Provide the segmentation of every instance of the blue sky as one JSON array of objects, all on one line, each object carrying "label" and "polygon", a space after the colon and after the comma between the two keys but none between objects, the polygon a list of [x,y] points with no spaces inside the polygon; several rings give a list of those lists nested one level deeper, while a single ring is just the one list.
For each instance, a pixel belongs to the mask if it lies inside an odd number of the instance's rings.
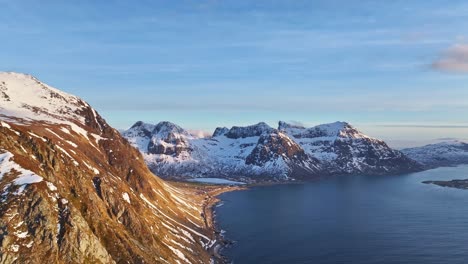
[{"label": "blue sky", "polygon": [[278,120],[295,121],[310,125],[340,120],[348,121],[373,136],[400,142],[448,137],[468,138],[468,1],[416,1],[351,1],[328,0],[324,1],[201,1],[54,1],[0,0],[0,70],[30,73],[51,85],[84,98],[90,103],[116,128],[126,128],[138,120],[150,122],[169,120],[191,129],[211,130],[218,126],[247,125],[263,120],[274,126]]}]

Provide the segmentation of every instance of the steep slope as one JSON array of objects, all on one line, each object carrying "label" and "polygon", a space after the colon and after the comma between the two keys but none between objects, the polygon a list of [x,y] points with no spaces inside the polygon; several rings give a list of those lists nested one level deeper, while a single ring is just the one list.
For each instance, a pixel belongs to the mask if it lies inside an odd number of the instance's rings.
[{"label": "steep slope", "polygon": [[211,259],[206,250],[212,244],[213,235],[205,229],[200,199],[184,189],[178,189],[154,176],[147,168],[140,153],[135,149],[92,108],[83,100],[55,89],[28,75],[13,73],[0,73],[0,186],[1,192],[0,217],[0,263],[18,262],[55,263],[208,263]]},{"label": "steep slope", "polygon": [[326,174],[390,174],[408,172],[420,170],[420,165],[407,157],[402,153],[389,147],[385,142],[365,135],[349,124],[345,122],[338,122],[307,128],[300,126],[291,125],[285,122],[279,121],[279,129],[288,135],[296,142],[303,147],[307,154],[319,160],[323,165]]},{"label": "steep slope", "polygon": [[454,140],[456,141],[451,141],[441,142],[436,144],[432,144],[420,147],[410,148],[405,149],[401,150],[404,154],[422,164],[427,168],[433,168],[443,166],[452,166],[460,164],[468,164],[468,143],[463,142]]},{"label": "steep slope", "polygon": [[235,178],[244,178],[244,180],[271,180],[286,179],[290,177],[316,177],[319,170],[316,160],[304,154],[304,150],[282,133],[264,123],[243,127],[217,128],[212,138],[195,138],[177,125],[167,122],[162,122],[156,125],[150,125],[142,122],[138,122],[123,134],[131,143],[142,151],[148,165],[155,173],[168,177],[180,176],[185,177],[199,177],[203,176]]}]

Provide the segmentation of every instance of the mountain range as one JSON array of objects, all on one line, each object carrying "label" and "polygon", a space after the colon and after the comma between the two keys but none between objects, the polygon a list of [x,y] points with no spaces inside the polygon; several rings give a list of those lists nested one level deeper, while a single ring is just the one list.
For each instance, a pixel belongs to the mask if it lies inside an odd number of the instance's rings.
[{"label": "mountain range", "polygon": [[139,121],[122,133],[127,140],[141,151],[148,166],[156,174],[166,178],[181,177],[223,177],[250,182],[270,180],[276,181],[298,179],[312,179],[332,175],[363,174],[383,175],[413,172],[421,169],[421,165],[401,152],[391,148],[383,141],[367,136],[346,122],[338,122],[306,128],[280,121],[276,129],[262,122],[251,126],[217,127],[211,137],[200,138],[192,135],[186,130],[175,124],[165,121],[154,125]]}]

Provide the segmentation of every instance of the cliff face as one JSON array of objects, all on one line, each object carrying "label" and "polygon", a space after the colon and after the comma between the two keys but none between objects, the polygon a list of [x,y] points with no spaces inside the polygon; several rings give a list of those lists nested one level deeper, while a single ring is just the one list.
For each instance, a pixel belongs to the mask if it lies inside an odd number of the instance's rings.
[{"label": "cliff face", "polygon": [[213,236],[205,228],[201,213],[202,201],[188,190],[176,188],[154,176],[147,168],[140,153],[134,148],[114,129],[109,126],[94,109],[80,99],[57,90],[28,75],[12,73],[0,73],[0,185],[1,192],[0,217],[0,263],[18,262],[55,263],[209,263],[210,257],[206,250],[212,243]]}]

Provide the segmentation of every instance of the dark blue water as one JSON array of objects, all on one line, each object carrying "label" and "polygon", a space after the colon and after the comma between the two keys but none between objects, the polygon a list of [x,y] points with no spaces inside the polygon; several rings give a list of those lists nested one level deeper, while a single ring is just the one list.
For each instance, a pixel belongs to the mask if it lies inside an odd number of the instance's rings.
[{"label": "dark blue water", "polygon": [[226,237],[236,242],[233,246],[222,252],[236,263],[359,263],[410,263],[414,264],[447,263],[468,263],[468,191],[423,184],[420,181],[433,179],[444,180],[468,178],[468,165],[454,168],[441,168],[424,172],[401,176],[381,177],[344,177],[324,180],[312,183],[256,187],[246,191],[226,193],[221,196],[224,205],[216,209],[219,226],[226,231]]}]

